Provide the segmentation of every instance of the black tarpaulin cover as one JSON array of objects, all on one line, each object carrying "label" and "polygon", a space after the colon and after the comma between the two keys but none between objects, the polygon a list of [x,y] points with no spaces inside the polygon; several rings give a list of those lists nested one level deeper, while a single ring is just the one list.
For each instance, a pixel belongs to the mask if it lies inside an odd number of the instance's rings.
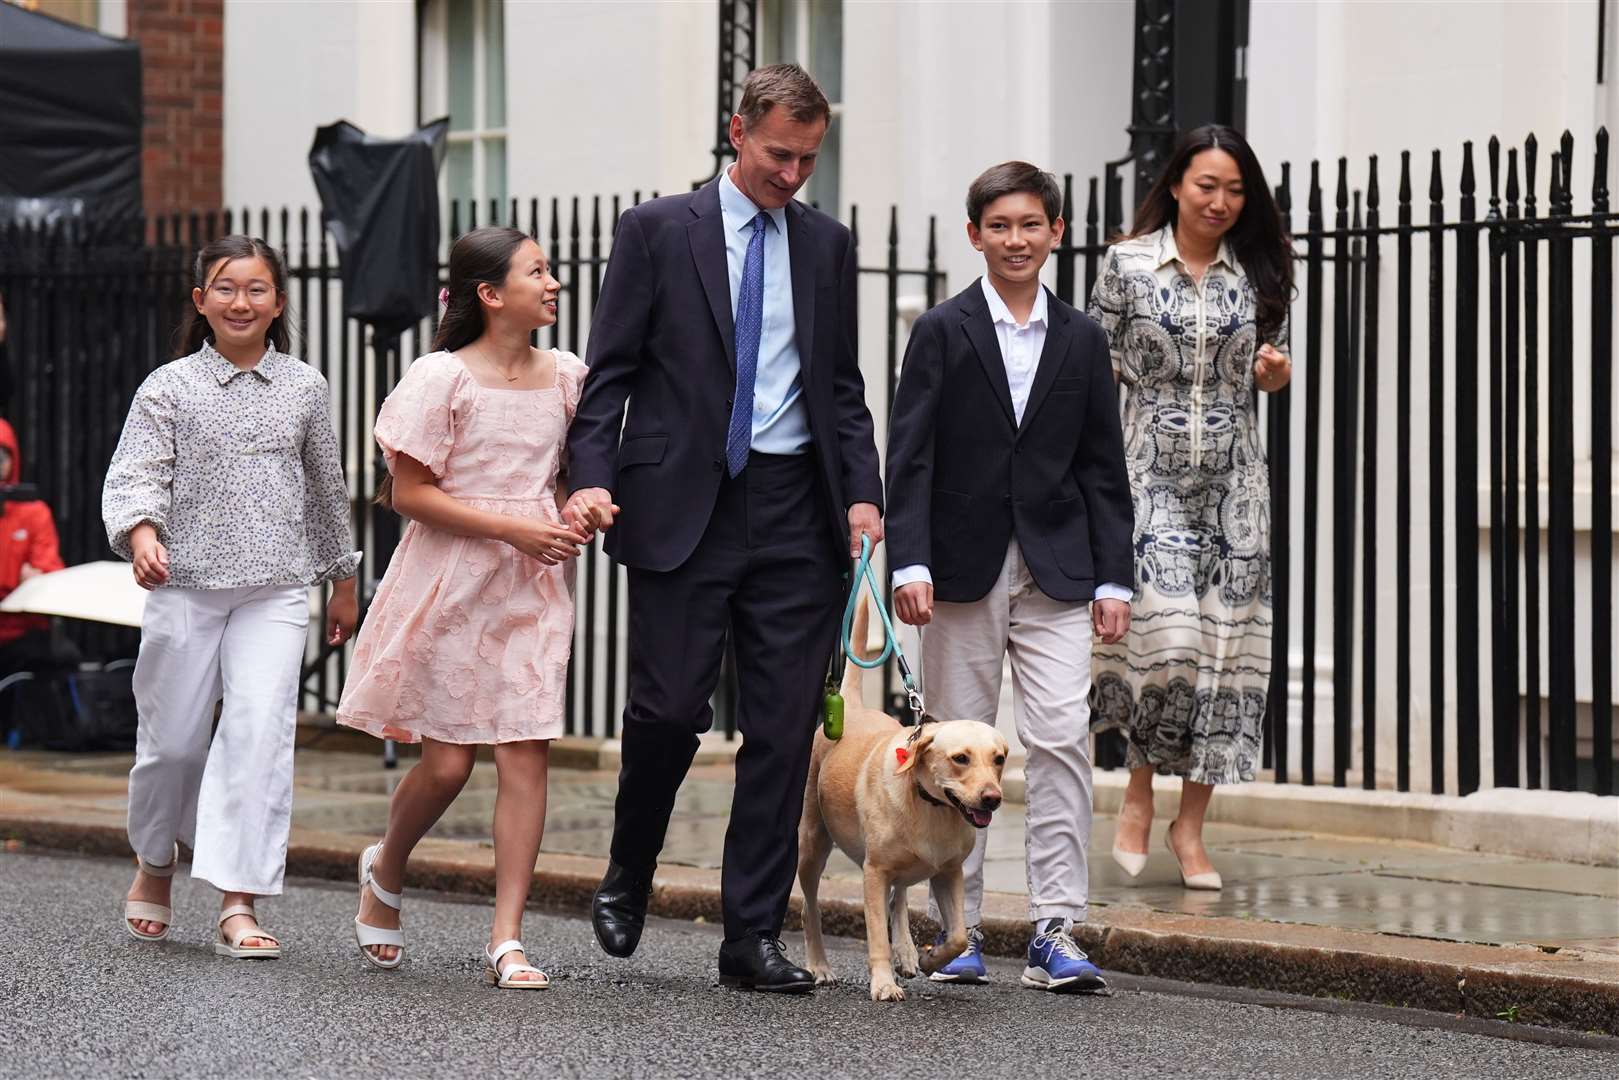
[{"label": "black tarpaulin cover", "polygon": [[345,120],[318,129],[308,158],[326,221],[338,246],[346,315],[372,324],[379,333],[397,333],[434,312],[437,287],[439,226],[437,172],[443,158],[449,121],[444,117],[401,139],[377,139]]},{"label": "black tarpaulin cover", "polygon": [[17,213],[20,200],[44,200],[31,204],[35,209],[82,200],[85,213],[95,217],[134,214],[141,210],[141,148],[142,102],[141,59],[137,45],[0,2],[0,216],[9,217]]}]

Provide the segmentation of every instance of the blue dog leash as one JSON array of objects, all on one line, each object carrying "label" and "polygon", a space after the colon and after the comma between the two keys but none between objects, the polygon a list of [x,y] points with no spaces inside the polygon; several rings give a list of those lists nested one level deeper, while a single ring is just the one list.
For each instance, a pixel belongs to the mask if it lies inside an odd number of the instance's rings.
[{"label": "blue dog leash", "polygon": [[[842,622],[838,652],[857,666],[867,670],[880,668],[891,658],[895,659],[901,674],[908,707],[913,715],[913,724],[921,724],[925,711],[925,703],[913,673],[904,655],[882,599],[882,592],[871,567],[871,537],[862,534],[861,548]],[[869,589],[872,602],[884,628],[885,638],[881,652],[871,659],[862,658],[857,652],[851,639],[854,619],[862,583]],[[843,703],[833,673],[829,671],[823,729],[829,740],[841,737]],[[834,656],[834,671],[842,671],[838,656]]]}]

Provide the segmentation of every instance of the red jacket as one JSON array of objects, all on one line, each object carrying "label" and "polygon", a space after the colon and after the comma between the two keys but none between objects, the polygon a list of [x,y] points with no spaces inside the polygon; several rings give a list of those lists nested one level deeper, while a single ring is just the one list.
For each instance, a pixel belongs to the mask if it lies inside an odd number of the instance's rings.
[{"label": "red jacket", "polygon": [[[8,501],[0,511],[0,599],[20,584],[22,567],[26,564],[46,573],[65,568],[59,550],[57,534],[51,510],[44,501]],[[7,645],[29,631],[48,628],[48,620],[41,616],[0,614],[0,645]],[[10,473],[0,480],[5,485],[17,484],[21,473],[21,462],[17,440],[11,424],[0,418],[0,445],[11,453]]]}]

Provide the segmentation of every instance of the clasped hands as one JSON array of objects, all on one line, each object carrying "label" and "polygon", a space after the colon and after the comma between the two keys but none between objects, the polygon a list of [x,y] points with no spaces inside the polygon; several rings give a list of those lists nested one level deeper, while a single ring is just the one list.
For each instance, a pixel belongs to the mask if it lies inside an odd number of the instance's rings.
[{"label": "clasped hands", "polygon": [[[610,492],[601,488],[585,488],[572,493],[562,510],[562,517],[568,528],[561,533],[561,538],[584,544],[594,532],[612,527],[621,508],[613,502]],[[849,507],[850,558],[857,558],[860,553],[862,536],[869,537],[873,546],[881,542],[884,536],[880,509],[873,503],[855,503]]]},{"label": "clasped hands", "polygon": [[556,565],[578,556],[596,532],[610,526],[619,510],[605,489],[593,488],[575,491],[561,510],[562,521],[557,523],[535,518],[511,518],[501,539],[520,552],[548,566]]}]

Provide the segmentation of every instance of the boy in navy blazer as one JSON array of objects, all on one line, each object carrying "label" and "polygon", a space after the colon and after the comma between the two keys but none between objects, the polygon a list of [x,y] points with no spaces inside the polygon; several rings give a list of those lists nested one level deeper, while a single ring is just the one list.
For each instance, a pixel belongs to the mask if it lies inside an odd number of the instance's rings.
[{"label": "boy in navy blazer", "polygon": [[[1092,637],[1116,643],[1128,629],[1134,580],[1133,511],[1107,340],[1096,323],[1042,287],[1038,274],[1062,235],[1061,194],[1054,177],[1025,162],[1007,162],[987,170],[969,187],[968,238],[985,257],[986,275],[921,317],[912,330],[893,406],[887,456],[887,533],[899,618],[922,629],[922,668],[930,711],[942,718],[996,723],[1004,659],[1012,660],[1016,727],[1027,752],[1026,856],[1033,928],[1023,985],[1058,992],[1099,992],[1106,983],[1071,937],[1072,926],[1087,916],[1087,852],[1092,808],[1088,702]],[[942,981],[985,983],[980,932],[985,834],[981,833],[965,868],[969,950],[931,978]]]}]

